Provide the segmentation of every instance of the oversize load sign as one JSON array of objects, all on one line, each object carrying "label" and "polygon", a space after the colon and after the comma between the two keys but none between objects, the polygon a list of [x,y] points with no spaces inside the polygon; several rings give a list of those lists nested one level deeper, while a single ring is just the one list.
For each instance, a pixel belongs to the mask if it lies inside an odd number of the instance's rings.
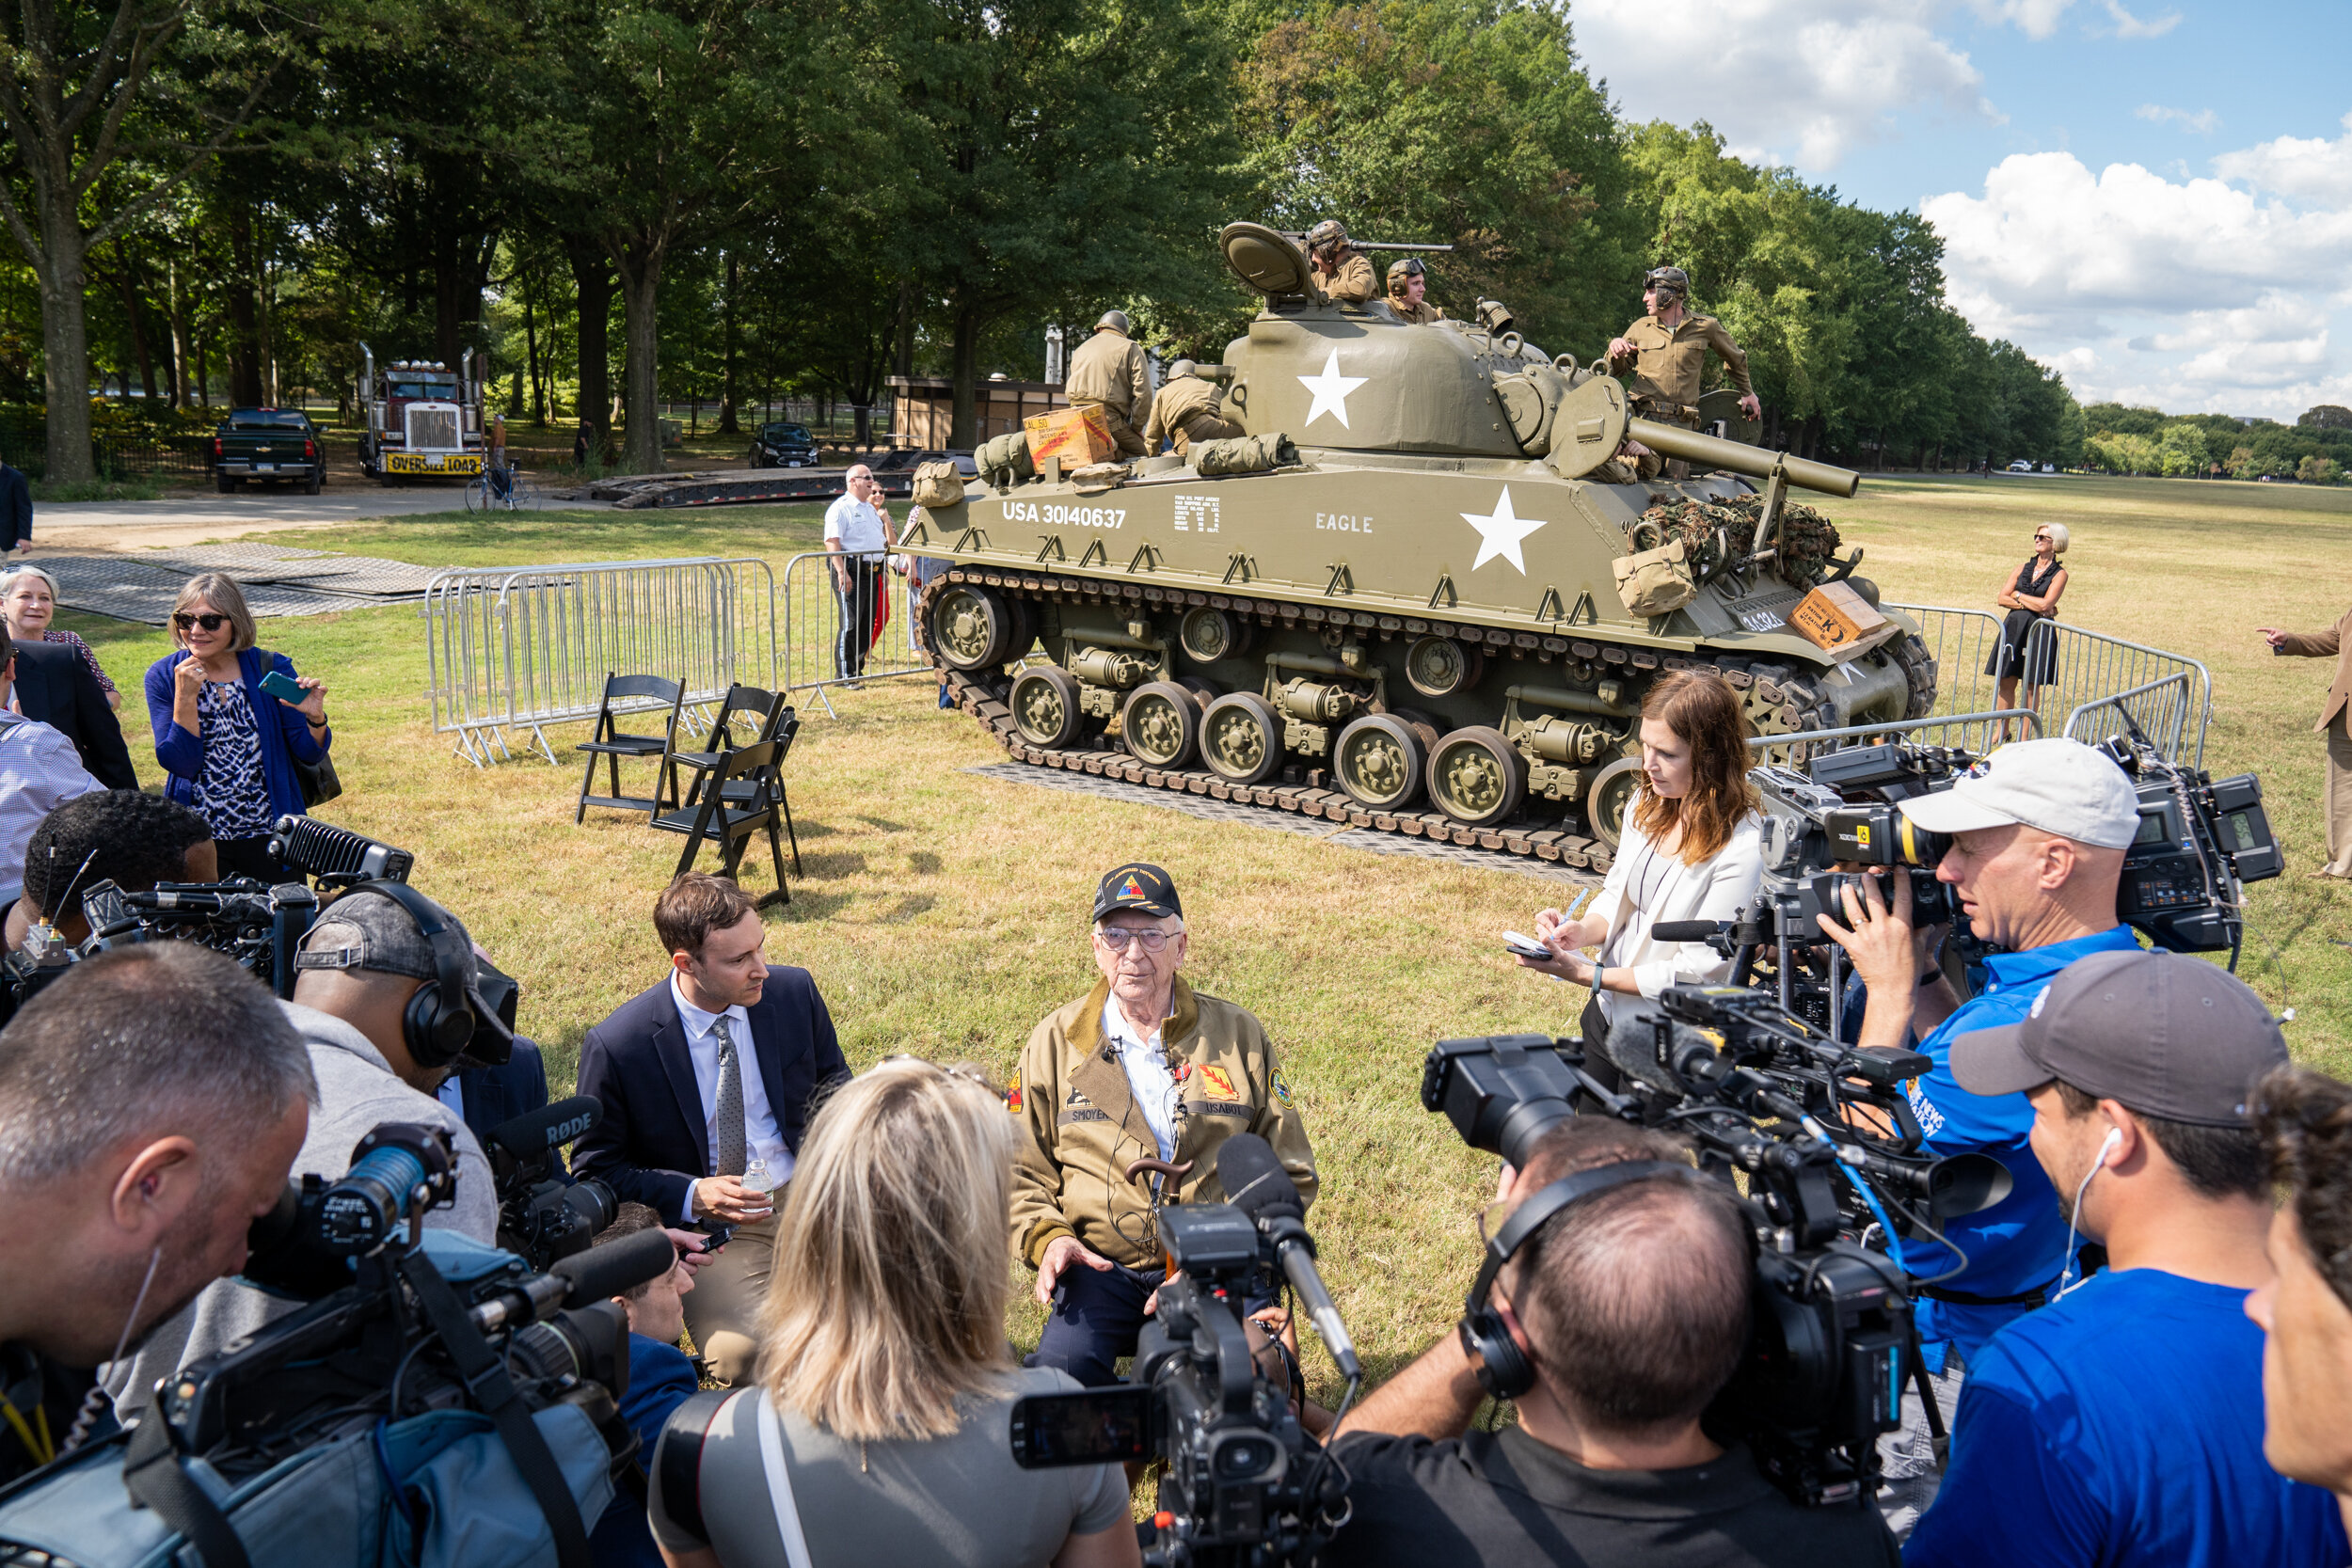
[{"label": "oversize load sign", "polygon": [[382,461],[385,471],[395,473],[476,474],[482,471],[483,460],[480,455],[386,453]]}]

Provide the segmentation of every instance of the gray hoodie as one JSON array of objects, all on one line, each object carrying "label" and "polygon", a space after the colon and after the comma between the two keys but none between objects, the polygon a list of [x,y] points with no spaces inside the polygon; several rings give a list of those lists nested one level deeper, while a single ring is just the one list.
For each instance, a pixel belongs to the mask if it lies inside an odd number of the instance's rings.
[{"label": "gray hoodie", "polygon": [[[307,1042],[320,1094],[290,1180],[313,1172],[330,1180],[346,1173],[353,1148],[366,1132],[384,1122],[421,1123],[446,1128],[453,1137],[460,1167],[453,1204],[429,1211],[425,1224],[494,1243],[497,1213],[493,1177],[482,1148],[462,1118],[434,1097],[414,1089],[394,1074],[385,1057],[357,1028],[331,1015],[294,1003],[279,1004]],[[130,1361],[102,1368],[101,1377],[126,1423],[150,1402],[154,1385],[184,1366],[296,1309],[298,1305],[224,1278],[209,1287],[186,1309],[154,1328]]]}]

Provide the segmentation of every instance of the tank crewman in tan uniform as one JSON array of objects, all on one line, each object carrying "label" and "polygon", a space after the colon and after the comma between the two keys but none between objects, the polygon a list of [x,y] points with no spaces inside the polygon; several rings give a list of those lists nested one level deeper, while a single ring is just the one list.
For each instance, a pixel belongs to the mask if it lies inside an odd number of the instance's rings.
[{"label": "tank crewman in tan uniform", "polygon": [[1064,388],[1072,406],[1100,405],[1110,436],[1120,453],[1141,457],[1150,450],[1135,424],[1149,412],[1152,391],[1144,349],[1132,341],[1129,318],[1121,310],[1107,310],[1099,320],[1091,336],[1072,356]]},{"label": "tank crewman in tan uniform", "polygon": [[1443,309],[1425,303],[1426,269],[1418,258],[1406,258],[1391,264],[1387,275],[1388,303],[1406,325],[1429,325],[1445,318]]},{"label": "tank crewman in tan uniform", "polygon": [[1308,234],[1308,249],[1312,269],[1311,281],[1325,301],[1361,305],[1373,299],[1378,288],[1372,263],[1365,256],[1352,248],[1345,228],[1333,218],[1318,222]]},{"label": "tank crewman in tan uniform", "polygon": [[[1662,265],[1645,275],[1644,301],[1649,314],[1632,325],[1609,345],[1607,356],[1613,371],[1629,359],[1634,361],[1634,381],[1629,399],[1634,415],[1695,429],[1707,355],[1711,348],[1723,360],[1740,395],[1740,407],[1749,420],[1760,420],[1761,409],[1748,375],[1746,355],[1715,318],[1686,312],[1690,285],[1685,270]],[[1654,478],[1662,468],[1677,479],[1686,476],[1688,466],[1678,460],[1663,465],[1656,454],[1629,442],[1640,458],[1639,472],[1643,479]]]},{"label": "tank crewman in tan uniform", "polygon": [[1220,391],[1215,384],[1197,376],[1194,360],[1179,359],[1170,368],[1169,377],[1156,395],[1143,436],[1149,451],[1158,453],[1164,441],[1171,441],[1178,454],[1186,456],[1193,442],[1237,436],[1246,434],[1240,425],[1222,418],[1219,404]]},{"label": "tank crewman in tan uniform", "polygon": [[[1038,1272],[1036,1296],[1051,1309],[1030,1366],[1063,1370],[1089,1387],[1112,1384],[1116,1357],[1130,1354],[1163,1276],[1165,1258],[1153,1229],[1153,1202],[1223,1202],[1216,1171],[1218,1147],[1234,1132],[1251,1132],[1268,1142],[1308,1204],[1318,1183],[1307,1134],[1260,1021],[1235,1004],[1199,993],[1176,976],[1189,942],[1177,892],[1167,872],[1154,865],[1131,862],[1105,874],[1094,897],[1092,955],[1104,979],[1038,1024],[1022,1054],[1010,1106],[1019,1122],[1010,1222],[1015,1247]],[[1170,1164],[1178,1174],[1136,1169],[1138,1159]]]}]

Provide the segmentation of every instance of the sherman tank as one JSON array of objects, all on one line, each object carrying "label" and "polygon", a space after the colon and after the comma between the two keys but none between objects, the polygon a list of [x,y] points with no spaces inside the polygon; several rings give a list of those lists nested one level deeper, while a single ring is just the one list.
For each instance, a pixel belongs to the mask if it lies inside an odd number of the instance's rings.
[{"label": "sherman tank", "polygon": [[[1322,301],[1295,237],[1243,222],[1222,232],[1224,261],[1263,304],[1210,374],[1228,382],[1225,413],[1252,437],[1113,467],[986,467],[954,502],[911,513],[905,548],[940,565],[914,610],[950,693],[1019,760],[1605,870],[1639,775],[1638,714],[1647,686],[1674,669],[1714,671],[1739,690],[1759,732],[1824,729],[1925,715],[1933,705],[1935,670],[1915,624],[1892,610],[1865,651],[1827,651],[1789,625],[1790,612],[1821,582],[1839,579],[1874,607],[1878,593],[1847,558],[1797,548],[1789,488],[1852,496],[1856,473],[1632,415],[1616,379],[1530,345],[1493,301],[1472,321],[1407,325],[1379,300],[1359,306]],[[1620,594],[1618,564],[1671,536],[1688,543],[1671,610],[1637,614]],[[1689,476],[1639,481],[1620,451],[1629,437]]]}]

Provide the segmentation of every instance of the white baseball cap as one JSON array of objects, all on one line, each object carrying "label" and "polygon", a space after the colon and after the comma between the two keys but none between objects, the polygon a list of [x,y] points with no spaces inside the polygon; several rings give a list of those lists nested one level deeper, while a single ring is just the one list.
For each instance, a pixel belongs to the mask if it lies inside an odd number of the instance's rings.
[{"label": "white baseball cap", "polygon": [[2138,829],[2137,800],[2130,781],[2112,760],[2090,746],[2066,738],[2040,738],[2005,745],[1949,789],[1900,800],[1901,814],[1920,829],[1948,834],[2017,823],[2099,847],[2121,849],[2130,846]]}]

